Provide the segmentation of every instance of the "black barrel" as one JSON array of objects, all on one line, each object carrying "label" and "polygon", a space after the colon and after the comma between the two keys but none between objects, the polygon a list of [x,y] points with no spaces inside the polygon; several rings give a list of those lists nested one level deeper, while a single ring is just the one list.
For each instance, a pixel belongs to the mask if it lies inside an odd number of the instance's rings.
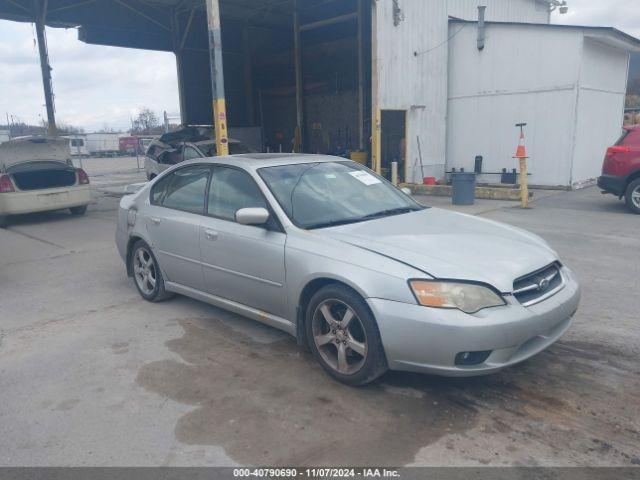
[{"label": "black barrel", "polygon": [[475,201],[476,177],[476,173],[452,173],[452,188],[453,186],[452,203],[455,205],[473,205]]}]

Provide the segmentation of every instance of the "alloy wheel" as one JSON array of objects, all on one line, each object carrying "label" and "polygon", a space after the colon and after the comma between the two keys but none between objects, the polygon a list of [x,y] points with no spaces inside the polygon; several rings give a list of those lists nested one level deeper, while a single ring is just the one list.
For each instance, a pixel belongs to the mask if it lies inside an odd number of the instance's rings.
[{"label": "alloy wheel", "polygon": [[334,299],[326,299],[317,306],[312,319],[312,330],[314,342],[322,359],[335,371],[344,375],[352,375],[358,372],[366,363],[368,348],[366,334],[362,322],[354,310],[344,302]]},{"label": "alloy wheel", "polygon": [[640,186],[638,186],[631,194],[631,198],[632,202],[636,208],[640,209]]},{"label": "alloy wheel", "polygon": [[134,276],[137,284],[141,291],[146,295],[151,295],[156,287],[157,277],[155,264],[150,252],[146,248],[142,247],[135,252],[133,260]]}]

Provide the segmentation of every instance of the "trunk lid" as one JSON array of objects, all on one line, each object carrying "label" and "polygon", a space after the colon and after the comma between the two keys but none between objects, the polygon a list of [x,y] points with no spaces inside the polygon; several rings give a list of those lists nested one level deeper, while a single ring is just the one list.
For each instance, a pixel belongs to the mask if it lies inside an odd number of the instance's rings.
[{"label": "trunk lid", "polygon": [[0,144],[0,170],[5,171],[10,167],[20,164],[43,161],[50,162],[59,162],[65,165],[71,166],[71,155],[68,138],[35,136],[29,136],[27,137],[19,137]]}]

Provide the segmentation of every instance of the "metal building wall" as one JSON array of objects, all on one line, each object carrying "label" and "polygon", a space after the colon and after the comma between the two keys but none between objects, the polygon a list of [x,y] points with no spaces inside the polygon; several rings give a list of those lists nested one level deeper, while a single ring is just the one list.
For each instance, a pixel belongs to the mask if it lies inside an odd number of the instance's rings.
[{"label": "metal building wall", "polygon": [[[483,155],[483,172],[499,172],[503,168],[516,168],[517,164],[513,157],[519,139],[515,123],[527,122],[526,135],[531,183],[546,186],[577,187],[589,184],[599,175],[605,150],[620,134],[627,74],[628,53],[624,50],[608,47],[585,38],[585,29],[519,25],[488,25],[486,48],[480,53],[476,47],[477,24],[471,24],[449,42],[449,93],[447,143],[447,167],[473,170],[475,155]],[[499,181],[499,177],[486,175],[480,181]],[[450,31],[455,33],[460,24],[452,23]]]},{"label": "metal building wall", "polygon": [[626,90],[629,53],[585,38],[583,45],[579,84],[576,94],[577,105],[571,181],[572,187],[577,188],[593,183],[601,173],[602,161],[606,148],[614,144],[621,134]]},{"label": "metal building wall", "polygon": [[378,100],[380,110],[407,110],[407,153],[406,160],[408,181],[417,181],[416,173],[419,177],[417,135],[421,140],[423,161],[426,166],[425,174],[430,175],[444,168],[446,126],[447,48],[442,46],[432,48],[447,38],[447,6],[445,0],[405,0],[400,2],[404,19],[396,26],[394,22],[393,1],[384,1],[376,3],[377,31],[374,41],[374,47],[377,52]]},{"label": "metal building wall", "polygon": [[[513,159],[518,139],[515,123],[527,122],[526,134],[528,153],[532,156],[529,166],[532,184],[566,186],[570,184],[571,172],[572,142],[576,105],[576,88],[580,63],[581,36],[577,31],[542,27],[515,25],[488,25],[486,45],[482,53],[476,48],[477,24],[468,24],[466,28],[452,39],[449,45],[449,91],[447,149],[447,169],[464,167],[467,171],[473,170],[475,155],[484,157],[483,168],[484,172],[499,172],[503,168],[517,168],[517,162]],[[499,181],[499,177],[483,177],[482,181]],[[461,24],[451,23],[451,32],[458,30]]]},{"label": "metal building wall", "polygon": [[479,5],[483,5],[487,7],[486,11],[487,19],[491,21],[505,21],[527,23],[550,23],[550,14],[548,6],[541,2],[533,0],[449,0],[447,2],[449,16],[466,20],[475,20],[477,17],[477,9]]},{"label": "metal building wall", "polygon": [[476,19],[478,4],[487,5],[486,20],[549,23],[549,12],[536,0],[400,0],[397,4],[401,10],[400,15],[394,14],[394,2],[389,0],[375,2],[376,30],[374,45],[377,56],[377,65],[379,108],[407,110],[407,165],[406,180],[412,182],[421,182],[417,141],[420,136],[425,176],[443,177],[445,166],[447,125],[447,95],[449,16],[470,19]]}]

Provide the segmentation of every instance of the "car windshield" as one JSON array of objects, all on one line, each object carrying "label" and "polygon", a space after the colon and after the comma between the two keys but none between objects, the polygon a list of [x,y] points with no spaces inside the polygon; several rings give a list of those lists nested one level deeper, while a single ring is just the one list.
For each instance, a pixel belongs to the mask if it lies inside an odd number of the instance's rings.
[{"label": "car windshield", "polygon": [[357,163],[346,161],[290,165],[262,168],[258,172],[293,223],[300,228],[315,229],[360,222],[425,209],[388,182]]}]

